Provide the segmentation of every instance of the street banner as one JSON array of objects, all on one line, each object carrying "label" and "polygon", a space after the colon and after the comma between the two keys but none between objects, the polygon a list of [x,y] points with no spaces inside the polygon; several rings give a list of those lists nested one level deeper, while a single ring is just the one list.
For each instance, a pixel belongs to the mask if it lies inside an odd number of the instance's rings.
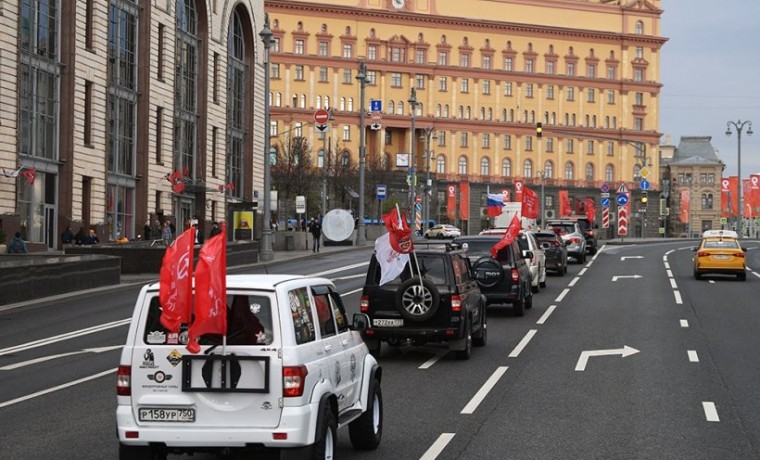
[{"label": "street banner", "polygon": [[518,179],[514,181],[515,191],[515,201],[518,202],[522,202],[523,196],[523,188],[524,184],[522,179]]},{"label": "street banner", "polygon": [[680,197],[680,222],[685,224],[689,223],[690,203],[690,191],[687,187],[681,190]]},{"label": "street banner", "polygon": [[571,216],[572,212],[567,190],[559,190],[559,213],[560,217]]},{"label": "street banner", "polygon": [[539,212],[539,199],[537,195],[534,191],[527,187],[523,187],[522,205],[521,210],[522,217],[529,219],[537,219]]},{"label": "street banner", "polygon": [[451,223],[456,220],[456,184],[449,184],[447,187],[447,217]]},{"label": "street banner", "polygon": [[462,181],[460,184],[460,207],[459,212],[461,220],[469,220],[469,197],[470,187],[469,182]]}]

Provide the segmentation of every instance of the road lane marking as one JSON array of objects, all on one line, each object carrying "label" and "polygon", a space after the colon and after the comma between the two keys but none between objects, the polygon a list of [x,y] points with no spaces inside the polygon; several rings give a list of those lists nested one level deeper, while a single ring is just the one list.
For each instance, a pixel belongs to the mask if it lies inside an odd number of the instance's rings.
[{"label": "road lane marking", "polygon": [[555,309],[557,305],[550,305],[547,309],[546,311],[537,322],[537,324],[544,324],[545,322],[551,314]]},{"label": "road lane marking", "polygon": [[579,277],[575,277],[568,285],[568,286],[573,287],[576,283],[576,282],[580,280],[580,278]]},{"label": "road lane marking", "polygon": [[577,276],[579,277],[584,275],[587,270],[587,269],[585,266],[584,268],[580,270]]},{"label": "road lane marking", "polygon": [[453,438],[456,435],[453,433],[442,433],[429,449],[424,453],[420,460],[432,460],[436,459],[447,445]]},{"label": "road lane marking", "polygon": [[677,289],[678,286],[677,285],[675,279],[671,278],[670,277],[670,282],[671,286],[673,289]]},{"label": "road lane marking", "polygon": [[708,280],[708,283],[711,284],[715,284],[715,280]]},{"label": "road lane marking", "polygon": [[449,350],[445,350],[445,351],[440,352],[418,367],[418,369],[427,369],[431,367],[439,360],[449,352]]},{"label": "road lane marking", "polygon": [[557,303],[561,302],[564,297],[568,294],[569,290],[568,288],[565,288],[555,300]]},{"label": "road lane marking", "polygon": [[624,347],[619,349],[595,350],[588,350],[582,351],[576,364],[575,371],[584,371],[588,362],[589,357],[596,356],[596,357],[603,356],[614,356],[619,355],[623,358],[639,353],[637,349],[624,345]]},{"label": "road lane marking", "polygon": [[127,318],[125,319],[119,320],[74,331],[43,339],[33,341],[0,350],[0,356],[43,346],[62,341],[102,331],[108,329],[124,326],[129,324],[132,318]]},{"label": "road lane marking", "polygon": [[325,275],[335,273],[365,266],[369,264],[368,260],[367,262],[363,262],[351,265],[344,266],[329,270],[308,275],[306,276],[317,277],[322,277]]},{"label": "road lane marking", "polygon": [[680,326],[683,328],[688,328],[689,326],[688,320],[684,319],[681,319],[680,322]]},{"label": "road lane marking", "polygon": [[667,275],[669,278],[673,278],[673,276],[672,271],[668,268],[666,271]]},{"label": "road lane marking", "polygon": [[124,348],[123,345],[116,345],[112,346],[100,347],[84,349],[77,351],[45,356],[22,362],[1,367],[0,370],[11,370],[52,360],[59,358],[89,353],[95,353],[97,354]]},{"label": "road lane marking", "polygon": [[115,373],[118,369],[114,368],[109,370],[73,381],[61,385],[37,392],[11,400],[0,403],[0,408],[8,407],[14,404],[28,400],[64,389],[82,383],[100,378],[107,375]]},{"label": "road lane marking", "polygon": [[534,328],[529,331],[507,357],[518,357],[521,352],[530,341],[537,332]]},{"label": "road lane marking", "polygon": [[666,261],[664,264],[665,268],[669,270],[670,268],[670,266],[668,262]]},{"label": "road lane marking", "polygon": [[718,422],[720,421],[715,404],[716,403],[710,402],[704,402],[702,403],[706,418],[708,422]]},{"label": "road lane marking", "polygon": [[680,293],[678,290],[674,290],[673,293],[674,291],[675,300],[677,304],[681,304],[683,303],[682,300]]},{"label": "road lane marking", "polygon": [[697,351],[693,350],[689,350],[687,351],[688,357],[690,362],[699,362]]},{"label": "road lane marking", "polygon": [[460,413],[463,414],[472,414],[476,410],[478,406],[492,389],[507,370],[509,366],[499,366],[494,372],[473,397],[463,409]]}]

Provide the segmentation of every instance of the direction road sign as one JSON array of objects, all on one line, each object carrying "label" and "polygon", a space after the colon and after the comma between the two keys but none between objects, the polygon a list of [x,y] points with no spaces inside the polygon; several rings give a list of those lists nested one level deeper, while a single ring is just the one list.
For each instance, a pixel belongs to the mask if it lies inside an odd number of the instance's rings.
[{"label": "direction road sign", "polygon": [[609,207],[610,205],[610,199],[607,197],[605,197],[601,199],[601,205],[604,207]]},{"label": "direction road sign", "polygon": [[645,191],[650,189],[650,183],[648,180],[644,179],[642,179],[639,184],[641,189],[641,190],[645,190]]},{"label": "direction road sign", "polygon": [[315,131],[319,133],[323,133],[327,132],[329,125],[327,124],[315,124]]},{"label": "direction road sign", "polygon": [[328,111],[324,109],[318,109],[314,114],[314,120],[317,124],[322,125],[328,123],[330,115]]},{"label": "direction road sign", "polygon": [[620,193],[619,195],[618,193],[616,200],[618,205],[620,206],[624,206],[628,203],[629,199],[627,194],[625,193]]}]

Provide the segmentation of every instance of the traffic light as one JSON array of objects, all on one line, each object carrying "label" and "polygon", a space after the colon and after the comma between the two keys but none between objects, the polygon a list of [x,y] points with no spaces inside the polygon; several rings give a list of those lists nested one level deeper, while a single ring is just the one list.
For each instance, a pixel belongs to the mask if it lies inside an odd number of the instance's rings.
[{"label": "traffic light", "polygon": [[641,198],[641,202],[642,206],[646,206],[648,201],[647,191],[643,191],[642,194]]},{"label": "traffic light", "polygon": [[542,136],[542,123],[540,122],[539,121],[536,125],[536,134],[537,138],[541,138]]}]

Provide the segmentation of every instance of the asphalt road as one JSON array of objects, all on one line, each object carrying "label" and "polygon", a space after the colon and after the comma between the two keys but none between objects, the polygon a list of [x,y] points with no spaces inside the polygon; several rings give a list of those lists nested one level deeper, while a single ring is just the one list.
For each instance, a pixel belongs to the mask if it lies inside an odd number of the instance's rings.
[{"label": "asphalt road", "polygon": [[[749,242],[747,260],[751,270],[746,282],[712,276],[700,281],[692,279],[690,242],[675,242],[606,247],[584,265],[571,265],[568,275],[548,277],[547,287],[534,297],[534,308],[515,318],[507,307],[489,308],[487,347],[474,349],[471,361],[458,361],[441,346],[384,348],[380,361],[384,369],[383,388],[385,407],[384,437],[378,451],[353,452],[346,431],[339,434],[338,458],[371,459],[542,459],[546,458],[655,459],[760,459],[760,396],[756,390],[760,375],[760,362],[756,357],[760,342],[757,294],[760,290],[760,244]],[[0,311],[0,459],[117,459],[115,428],[115,371],[138,286],[124,287]],[[268,267],[268,272],[321,274],[335,281],[351,314],[356,311],[370,249],[285,262]],[[244,270],[261,273],[263,266]]]}]

